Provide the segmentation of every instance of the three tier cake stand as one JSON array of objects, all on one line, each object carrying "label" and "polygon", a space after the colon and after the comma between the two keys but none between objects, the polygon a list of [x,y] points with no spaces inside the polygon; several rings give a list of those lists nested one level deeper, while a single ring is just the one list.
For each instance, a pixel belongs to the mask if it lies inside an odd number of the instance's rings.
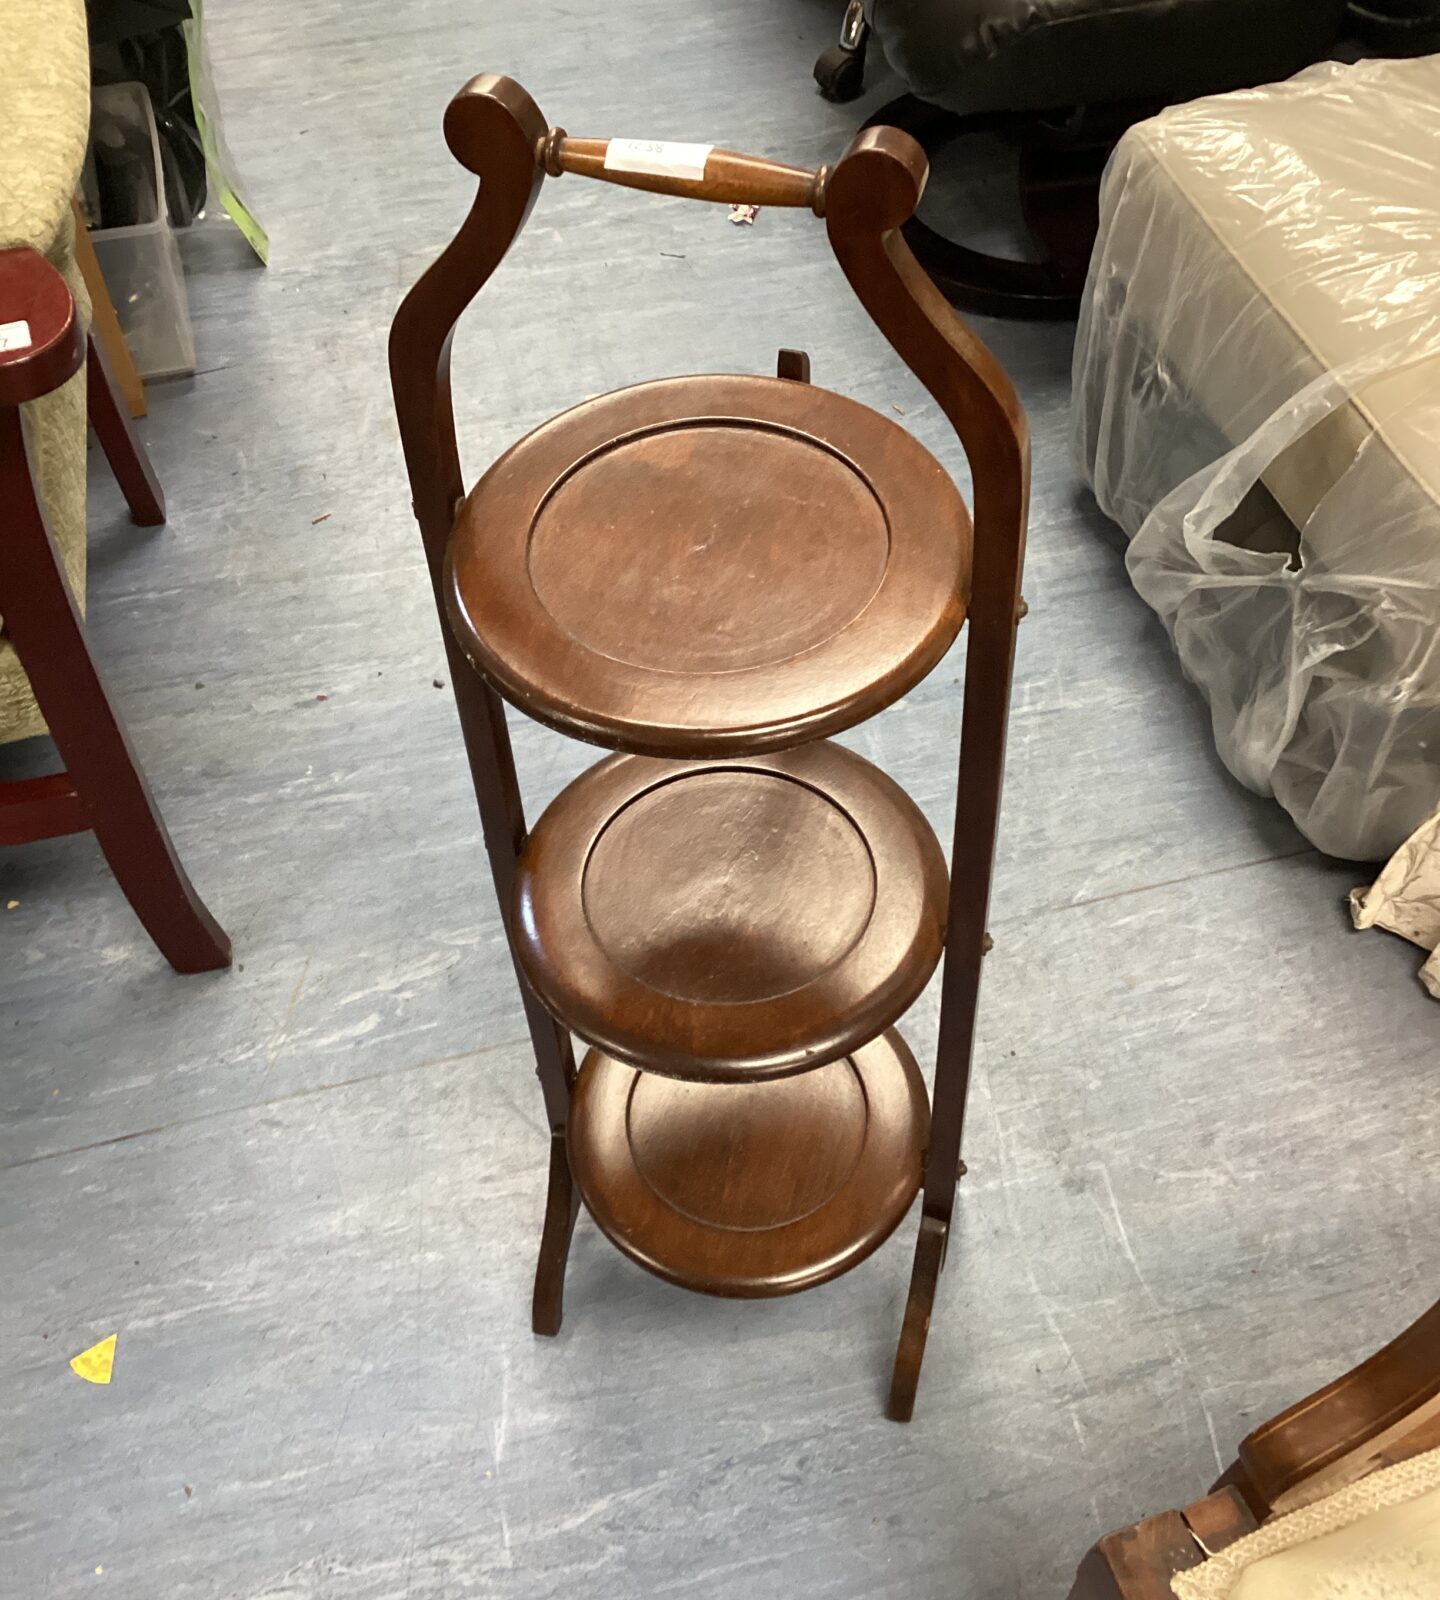
[{"label": "three tier cake stand", "polygon": [[[446,141],[481,185],[460,233],[402,303],[391,334],[391,375],[414,501],[441,615],[489,857],[524,1000],[551,1129],[549,1188],[532,1312],[537,1333],[558,1332],[568,1247],[580,1200],[620,1251],[666,1280],[710,1294],[753,1297],[796,1292],[840,1275],[880,1245],[924,1194],[915,1264],[891,1388],[890,1415],[909,1419],[954,1205],[999,804],[1028,497],[1028,440],[1023,414],[1008,378],[918,269],[900,234],[927,177],[920,147],[892,128],[864,130],[834,166],[813,172],[703,146],[566,137],[511,79],[479,76],[447,108]],[[823,218],[836,259],[868,314],[952,421],[972,468],[975,524],[947,471],[898,423],[810,382],[807,357],[781,351],[777,376],[690,376],[644,383],[579,404],[521,439],[465,494],[450,402],[449,353],[455,322],[516,239],[546,178],[568,173],[699,200],[804,208]],[[956,823],[950,870],[926,819],[890,777],[828,738],[880,712],[934,668],[969,620]],[[615,752],[571,783],[527,829],[506,724],[504,701],[545,724]],[[896,1025],[945,956],[933,1099]],[[576,1070],[571,1033],[591,1046]]]}]

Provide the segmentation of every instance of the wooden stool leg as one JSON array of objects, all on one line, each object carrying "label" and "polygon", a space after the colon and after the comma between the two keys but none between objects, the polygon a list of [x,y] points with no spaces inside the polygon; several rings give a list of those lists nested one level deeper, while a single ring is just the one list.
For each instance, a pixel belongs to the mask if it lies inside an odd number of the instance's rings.
[{"label": "wooden stool leg", "polygon": [[112,378],[103,352],[92,331],[87,340],[87,407],[89,418],[130,509],[133,522],[143,526],[161,525],[166,520],[163,494],[146,452],[135,433]]},{"label": "wooden stool leg", "polygon": [[231,943],[200,900],[181,865],[88,646],[88,640],[31,480],[18,409],[0,406],[0,478],[10,500],[4,538],[0,540],[0,593],[5,625],[104,854],[136,914],[166,958],[181,972],[207,971],[230,965]]}]

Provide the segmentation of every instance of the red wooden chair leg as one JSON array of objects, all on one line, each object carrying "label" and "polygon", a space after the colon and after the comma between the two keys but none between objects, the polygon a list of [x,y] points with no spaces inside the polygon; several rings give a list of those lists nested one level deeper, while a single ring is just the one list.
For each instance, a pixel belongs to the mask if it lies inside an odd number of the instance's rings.
[{"label": "red wooden chair leg", "polygon": [[0,587],[5,625],[105,856],[135,912],[163,954],[180,972],[199,972],[229,965],[230,941],[199,898],[180,863],[91,653],[83,625],[31,481],[18,409],[0,405],[0,483],[5,486],[7,505],[5,536],[0,539]]},{"label": "red wooden chair leg", "polygon": [[138,438],[110,373],[103,351],[92,333],[87,338],[87,406],[89,418],[129,506],[133,521],[143,527],[163,524],[166,516],[162,490],[145,450]]}]

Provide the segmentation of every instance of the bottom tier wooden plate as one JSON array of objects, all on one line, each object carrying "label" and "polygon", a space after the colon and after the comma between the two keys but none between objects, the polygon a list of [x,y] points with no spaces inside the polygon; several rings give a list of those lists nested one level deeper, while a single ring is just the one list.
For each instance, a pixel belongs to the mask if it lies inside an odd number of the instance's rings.
[{"label": "bottom tier wooden plate", "polygon": [[584,1060],[570,1111],[568,1145],[574,1177],[597,1224],[624,1254],[662,1278],[699,1292],[736,1297],[764,1297],[796,1292],[836,1277],[871,1254],[900,1223],[919,1189],[930,1124],[925,1084],[907,1045],[893,1029],[839,1061],[784,1079],[739,1084],[686,1082],[643,1072],[592,1049]]}]

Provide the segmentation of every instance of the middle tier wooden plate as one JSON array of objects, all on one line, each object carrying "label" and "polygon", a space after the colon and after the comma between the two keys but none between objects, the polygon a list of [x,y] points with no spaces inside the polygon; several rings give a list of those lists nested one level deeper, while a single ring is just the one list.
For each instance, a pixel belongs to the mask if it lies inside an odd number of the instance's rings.
[{"label": "middle tier wooden plate", "polygon": [[918,808],[889,776],[841,746],[822,742],[766,757],[685,762],[621,755],[601,762],[562,791],[529,834],[520,860],[513,920],[518,957],[533,987],[555,1016],[612,1057],[671,1076],[717,1081],[776,1078],[833,1060],[885,1030],[916,1000],[940,958],[946,922],[948,881],[942,849]]},{"label": "middle tier wooden plate", "polygon": [[950,646],[963,621],[970,577],[972,526],[959,490],[934,457],[897,423],[848,398],[799,381],[752,376],[704,376],[650,382],[591,400],[542,425],[495,461],[460,508],[449,544],[445,598],[457,638],[479,670],[524,712],[582,739],[619,749],[664,756],[755,753],[829,735],[874,715],[926,675]]}]

